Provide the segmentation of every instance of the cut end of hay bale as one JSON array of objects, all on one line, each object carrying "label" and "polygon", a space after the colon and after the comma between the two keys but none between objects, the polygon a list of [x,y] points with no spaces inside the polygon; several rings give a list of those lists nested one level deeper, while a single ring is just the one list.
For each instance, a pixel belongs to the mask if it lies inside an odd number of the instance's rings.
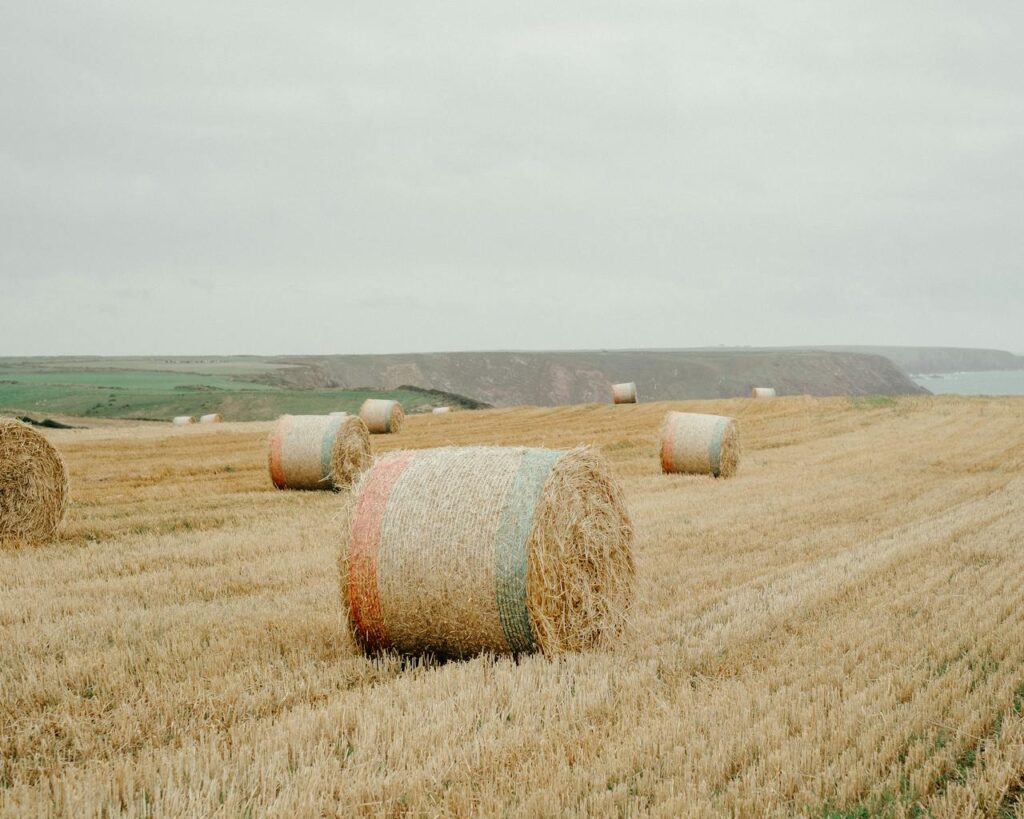
[{"label": "cut end of hay bale", "polygon": [[635,382],[628,382],[612,385],[612,395],[613,403],[618,404],[637,403],[637,390]]},{"label": "cut end of hay bale", "polygon": [[173,425],[178,426],[185,426],[190,425],[196,423],[196,418],[193,416],[175,416],[172,421]]},{"label": "cut end of hay bale", "polygon": [[47,540],[53,537],[65,516],[69,494],[67,470],[60,455],[44,436],[26,424],[11,419],[0,419],[0,543],[14,545],[30,544]]},{"label": "cut end of hay bale", "polygon": [[362,405],[359,414],[371,434],[386,434],[399,432],[404,422],[404,413],[401,406],[397,401],[384,399],[367,399]]},{"label": "cut end of hay bale", "polygon": [[776,389],[769,387],[754,387],[751,393],[751,397],[756,398],[772,398],[776,397]]},{"label": "cut end of hay bale", "polygon": [[740,444],[738,424],[733,418],[709,414],[668,412],[662,427],[660,452],[662,469],[665,473],[708,474],[718,477],[730,477],[737,471],[740,458]]},{"label": "cut end of hay bale", "polygon": [[342,599],[354,637],[363,650],[460,657],[482,652],[555,654],[589,648],[621,630],[634,591],[633,530],[621,492],[601,454],[587,446],[566,452],[542,449],[473,447],[399,452],[380,458],[364,476],[350,501],[340,557]]},{"label": "cut end of hay bale", "polygon": [[283,415],[279,418],[269,438],[268,466],[272,482],[278,489],[337,490],[349,488],[369,465],[372,459],[368,430],[360,418],[343,413],[326,416]]},{"label": "cut end of hay bale", "polygon": [[211,414],[206,414],[199,417],[199,423],[204,424],[219,423],[223,422],[223,416],[218,413],[213,413]]}]

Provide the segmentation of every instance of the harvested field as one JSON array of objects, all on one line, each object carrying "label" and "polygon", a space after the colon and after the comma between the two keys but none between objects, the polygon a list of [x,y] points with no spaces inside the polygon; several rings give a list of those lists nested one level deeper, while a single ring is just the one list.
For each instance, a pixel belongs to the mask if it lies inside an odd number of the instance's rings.
[{"label": "harvested field", "polygon": [[[407,418],[401,436],[374,436],[374,451],[448,445],[599,446],[620,478],[636,531],[637,595],[629,632],[613,648],[575,655],[439,661],[365,658],[350,641],[340,604],[336,569],[338,495],[275,492],[265,478],[268,423],[226,423],[182,433],[165,424],[44,431],[66,460],[76,492],[58,543],[0,554],[0,814],[134,815],[575,814],[598,815],[1024,815],[1024,399],[909,398],[865,400],[786,398],[713,401],[502,410]],[[743,428],[744,468],[730,481],[661,473],[657,431],[667,409],[734,416]]]}]

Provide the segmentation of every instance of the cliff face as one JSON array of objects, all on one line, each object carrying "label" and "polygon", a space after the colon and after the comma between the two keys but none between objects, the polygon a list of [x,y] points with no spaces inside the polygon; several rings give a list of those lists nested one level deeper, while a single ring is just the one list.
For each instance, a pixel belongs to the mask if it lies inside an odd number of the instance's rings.
[{"label": "cliff face", "polygon": [[774,386],[782,394],[843,395],[927,393],[884,356],[844,352],[806,351],[685,351],[658,350],[650,351],[492,352],[284,357],[275,361],[287,365],[267,377],[279,386],[393,389],[407,384],[455,393],[498,406],[529,404],[544,406],[609,401],[611,383],[635,380],[641,400],[674,400],[746,396],[754,385]]}]

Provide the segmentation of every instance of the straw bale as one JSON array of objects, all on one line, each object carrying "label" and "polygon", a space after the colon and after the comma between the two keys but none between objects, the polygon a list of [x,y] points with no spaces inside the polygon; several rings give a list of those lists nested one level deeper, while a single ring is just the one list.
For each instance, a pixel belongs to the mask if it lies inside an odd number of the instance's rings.
[{"label": "straw bale", "polygon": [[460,657],[482,652],[555,654],[589,648],[620,632],[634,591],[633,529],[620,489],[601,454],[589,446],[567,451],[525,448],[471,447],[397,452],[383,457],[365,474],[350,500],[340,556],[342,600],[354,638],[363,650]]},{"label": "straw bale", "polygon": [[776,389],[769,387],[754,387],[750,395],[754,398],[772,398],[776,397]]},{"label": "straw bale", "polygon": [[709,414],[687,413],[669,411],[662,426],[660,452],[662,468],[665,473],[709,474],[718,477],[729,477],[736,473],[740,458],[740,444],[738,424],[733,418]]},{"label": "straw bale", "polygon": [[209,414],[201,415],[198,420],[200,424],[219,423],[223,422],[223,416],[218,413],[213,413]]},{"label": "straw bale", "polygon": [[401,406],[397,401],[382,399],[368,399],[361,405],[360,416],[365,423],[370,433],[377,434],[396,433],[400,431],[404,421],[404,414]]},{"label": "straw bale", "polygon": [[12,419],[0,419],[0,543],[20,545],[45,541],[53,537],[64,518],[68,504],[69,488],[67,469],[59,453],[43,435],[28,425]]},{"label": "straw bale", "polygon": [[635,382],[629,382],[612,385],[612,396],[614,404],[637,403],[637,390]]},{"label": "straw bale", "polygon": [[282,415],[270,435],[268,465],[271,479],[278,489],[339,490],[351,486],[372,460],[368,430],[360,418],[343,413],[322,416],[304,415]]},{"label": "straw bale", "polygon": [[432,414],[446,414],[451,412],[451,407],[447,406],[443,406],[439,407],[432,408]]},{"label": "straw bale", "polygon": [[190,425],[196,423],[196,418],[193,416],[175,416],[172,421],[173,425],[178,426],[183,426]]}]

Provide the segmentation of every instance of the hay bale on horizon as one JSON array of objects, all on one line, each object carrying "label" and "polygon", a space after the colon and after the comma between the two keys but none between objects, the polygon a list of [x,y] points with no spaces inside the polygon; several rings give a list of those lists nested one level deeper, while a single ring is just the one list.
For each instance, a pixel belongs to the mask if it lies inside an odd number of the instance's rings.
[{"label": "hay bale on horizon", "polygon": [[635,382],[626,382],[612,385],[612,393],[613,403],[618,404],[637,403],[637,390]]},{"label": "hay bale on horizon", "polygon": [[190,425],[196,423],[197,419],[193,416],[175,416],[172,420],[172,424],[176,426],[183,426]]},{"label": "hay bale on horizon", "polygon": [[399,432],[404,422],[404,413],[400,404],[394,400],[370,398],[365,400],[361,407],[359,414],[371,434],[386,434]]},{"label": "hay bale on horizon", "polygon": [[756,398],[772,398],[776,397],[776,389],[769,387],[754,387],[751,393],[751,397]]},{"label": "hay bale on horizon", "polygon": [[372,459],[368,429],[360,418],[343,413],[322,416],[304,415],[284,415],[279,418],[269,438],[268,468],[273,483],[278,489],[335,490],[349,487],[370,464]]},{"label": "hay bale on horizon", "polygon": [[382,650],[461,657],[483,652],[556,654],[591,647],[620,630],[634,591],[633,529],[620,489],[602,455],[590,446],[567,451],[503,447],[471,447],[393,452],[379,459],[362,479],[350,500],[339,563],[341,597],[355,641],[367,653]]},{"label": "hay bale on horizon", "polygon": [[0,543],[11,543],[19,545],[44,541],[53,537],[64,518],[68,504],[69,488],[67,469],[60,454],[43,435],[28,425],[14,419],[0,419]]},{"label": "hay bale on horizon", "polygon": [[223,416],[219,413],[212,413],[199,416],[198,422],[202,424],[219,423],[223,422]]},{"label": "hay bale on horizon", "polygon": [[439,407],[434,407],[431,412],[434,414],[446,414],[451,412],[452,408],[449,406],[443,406]]},{"label": "hay bale on horizon", "polygon": [[731,477],[738,468],[740,457],[739,427],[734,419],[718,415],[669,411],[662,426],[660,454],[662,468],[665,473],[708,474],[718,477]]}]

